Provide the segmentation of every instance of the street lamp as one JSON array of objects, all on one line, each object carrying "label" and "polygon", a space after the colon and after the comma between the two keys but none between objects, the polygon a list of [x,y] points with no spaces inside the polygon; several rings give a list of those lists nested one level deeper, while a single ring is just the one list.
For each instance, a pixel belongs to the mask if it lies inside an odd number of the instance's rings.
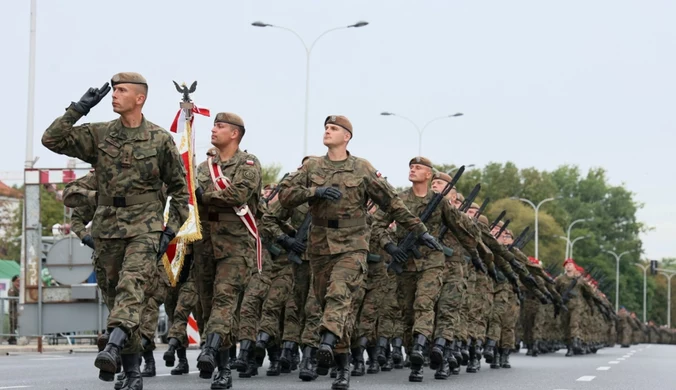
[{"label": "street lamp", "polygon": [[321,34],[314,40],[310,46],[308,46],[303,38],[295,31],[289,28],[265,23],[260,21],[257,21],[250,24],[255,27],[272,27],[281,29],[292,33],[301,41],[306,51],[306,80],[305,103],[304,141],[304,156],[308,156],[308,131],[309,109],[309,92],[310,70],[310,57],[312,50],[319,39],[330,32],[342,29],[351,28],[357,28],[367,26],[369,23],[365,21],[359,21],[355,24],[333,28],[326,31]]},{"label": "street lamp", "polygon": [[650,265],[634,264],[635,265],[643,270],[643,321],[645,324],[646,320],[646,313],[647,291],[647,270],[649,269]]},{"label": "street lamp", "polygon": [[463,113],[457,113],[443,116],[435,118],[426,123],[421,129],[415,122],[408,118],[401,115],[389,112],[381,112],[381,116],[396,116],[406,120],[410,122],[415,127],[419,134],[419,149],[418,156],[422,156],[421,149],[422,139],[423,133],[426,127],[430,124],[434,122],[439,120],[448,118],[457,117],[464,115]]},{"label": "street lamp", "polygon": [[621,257],[634,251],[627,251],[623,252],[619,255],[618,255],[613,251],[606,250],[602,248],[600,248],[604,251],[614,256],[616,260],[616,298],[615,296],[616,303],[616,313],[619,309],[619,289],[620,267],[620,261]]},{"label": "street lamp", "polygon": [[579,240],[591,237],[588,235],[584,236],[581,236],[574,239],[570,244],[570,257],[573,258],[574,258],[573,253],[574,244]]},{"label": "street lamp", "polygon": [[548,198],[543,200],[536,206],[533,202],[529,200],[524,198],[514,197],[510,197],[510,199],[517,200],[527,203],[533,207],[535,211],[535,258],[539,260],[539,237],[538,239],[539,233],[539,208],[546,202],[562,198],[560,197],[556,197]]},{"label": "street lamp", "polygon": [[671,278],[676,275],[676,271],[672,270],[660,269],[658,267],[657,271],[662,274],[667,278],[668,282],[667,284],[668,288],[668,296],[667,315],[667,319],[668,323],[666,327],[671,328]]},{"label": "street lamp", "polygon": [[[570,238],[572,227],[576,224],[582,222],[589,221],[593,221],[593,218],[588,218],[590,219],[579,219],[572,222],[569,226],[567,232],[567,237],[570,243]],[[566,251],[566,258],[570,258],[572,256],[569,256],[569,249],[567,246]]]}]

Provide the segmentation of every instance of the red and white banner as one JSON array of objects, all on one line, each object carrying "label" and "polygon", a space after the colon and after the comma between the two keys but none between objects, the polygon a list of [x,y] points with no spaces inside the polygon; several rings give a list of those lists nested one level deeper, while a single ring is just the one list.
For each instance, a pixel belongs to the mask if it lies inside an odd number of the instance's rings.
[{"label": "red and white banner", "polygon": [[200,345],[201,339],[198,328],[197,323],[192,313],[188,318],[186,329],[187,336],[189,345]]},{"label": "red and white banner", "polygon": [[[186,178],[189,196],[189,214],[188,218],[178,231],[175,238],[170,244],[166,253],[163,257],[164,266],[172,286],[176,286],[177,281],[182,269],[188,244],[202,239],[201,229],[195,193],[196,173],[193,158],[195,148],[192,124],[194,120],[193,114],[190,121],[186,121],[186,114],[183,109],[179,109],[170,128],[179,150],[186,172]],[[191,113],[210,117],[210,110],[194,106]],[[165,226],[168,221],[171,198],[169,195],[165,207],[164,216]]]}]

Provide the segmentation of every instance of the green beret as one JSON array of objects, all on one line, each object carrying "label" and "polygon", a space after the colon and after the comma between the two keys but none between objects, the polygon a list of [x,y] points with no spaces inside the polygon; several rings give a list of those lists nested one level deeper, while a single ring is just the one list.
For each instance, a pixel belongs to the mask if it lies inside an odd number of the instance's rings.
[{"label": "green beret", "polygon": [[353,130],[351,122],[344,116],[340,115],[330,115],[325,119],[324,126],[328,124],[333,124],[341,127],[348,131],[351,135],[352,137],[353,133]]},{"label": "green beret", "polygon": [[138,73],[132,72],[122,72],[114,75],[111,79],[111,87],[120,84],[139,84],[147,86],[147,81],[143,76]]}]

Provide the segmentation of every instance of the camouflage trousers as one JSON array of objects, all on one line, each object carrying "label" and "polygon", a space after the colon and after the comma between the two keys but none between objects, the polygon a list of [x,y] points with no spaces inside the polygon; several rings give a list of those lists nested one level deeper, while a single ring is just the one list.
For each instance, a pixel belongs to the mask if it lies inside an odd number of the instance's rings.
[{"label": "camouflage trousers", "polygon": [[516,338],[515,331],[520,311],[520,303],[515,293],[511,290],[511,286],[500,286],[498,291],[494,295],[492,310],[486,337],[489,339],[496,341],[497,345],[503,348],[513,349],[515,346]]},{"label": "camouflage trousers", "polygon": [[532,333],[532,337],[533,341],[539,340],[538,341],[550,339],[552,338],[551,336],[549,327],[550,323],[550,318],[553,317],[553,305],[538,305],[533,324]]},{"label": "camouflage trousers", "polygon": [[481,274],[476,274],[476,280],[474,284],[474,289],[468,298],[468,307],[469,305],[467,328],[468,326],[468,336],[476,340],[485,341],[488,322],[492,308],[493,300],[492,282],[487,275]]},{"label": "camouflage trousers", "polygon": [[108,282],[106,278],[105,268],[97,256],[92,256],[92,262],[97,283],[97,285],[101,293],[102,300],[110,313],[114,306],[114,292],[108,293]]},{"label": "camouflage trousers", "polygon": [[632,345],[632,329],[628,322],[628,317],[622,316],[618,322],[619,324],[618,342],[622,345]]},{"label": "camouflage trousers", "polygon": [[293,280],[293,285],[291,297],[286,301],[284,324],[283,340],[294,342],[300,344],[305,321],[305,304],[310,292],[311,272],[309,262],[303,261],[301,265],[292,264]]},{"label": "camouflage trousers", "polygon": [[142,311],[140,328],[141,336],[149,341],[146,351],[153,351],[155,348],[155,342],[154,342],[159,316],[159,307],[164,303],[168,293],[172,288],[167,274],[164,265],[160,259],[157,264],[157,275],[152,282],[152,286],[145,295],[145,304]]},{"label": "camouflage trousers", "polygon": [[[387,273],[383,270],[382,274],[374,275],[372,274],[368,276],[368,280],[364,289],[363,297],[357,301],[358,305],[353,305],[354,313],[353,313],[356,320],[355,325],[353,328],[353,346],[357,346],[354,342],[362,337],[366,337],[369,342],[369,346],[375,346],[378,339],[377,326],[381,313],[381,307],[383,302],[385,285],[388,281]],[[375,267],[384,267],[384,263],[370,263],[368,268]]]},{"label": "camouflage trousers", "polygon": [[521,324],[523,333],[522,338],[524,343],[531,345],[534,341],[533,332],[535,324],[535,319],[540,303],[531,293],[527,293],[524,299],[523,305],[521,309]]},{"label": "camouflage trousers", "polygon": [[409,351],[412,346],[414,335],[420,334],[426,337],[429,341],[433,335],[435,316],[435,307],[438,300],[441,289],[443,283],[442,276],[444,269],[442,266],[419,271],[410,272],[406,271],[398,275],[398,286],[397,288],[399,304],[402,309],[403,318],[404,344]]},{"label": "camouflage trousers", "polygon": [[291,296],[293,288],[293,269],[291,263],[275,271],[278,271],[273,275],[269,289],[262,306],[259,328],[260,331],[267,333],[274,342],[279,344],[281,341],[282,329],[280,329],[282,316],[287,302]]},{"label": "camouflage trousers", "polygon": [[568,311],[563,313],[563,323],[562,325],[565,332],[566,341],[571,343],[574,338],[578,338],[583,339],[583,336],[581,327],[582,313],[583,309],[580,304],[577,300],[570,300],[567,305]]},{"label": "camouflage trousers", "polygon": [[399,305],[397,287],[397,276],[393,273],[388,273],[383,283],[382,290],[383,298],[379,312],[380,313],[377,330],[378,336],[390,339],[397,338],[403,338],[403,329],[402,312]]},{"label": "camouflage trousers", "polygon": [[270,288],[270,280],[269,275],[261,274],[254,272],[245,290],[239,314],[239,326],[238,339],[255,341],[263,303],[267,295]]},{"label": "camouflage trousers", "polygon": [[313,277],[313,287],[316,299],[322,309],[322,317],[319,331],[322,335],[326,330],[337,336],[339,340],[335,347],[335,353],[348,353],[350,345],[350,334],[351,330],[347,325],[352,306],[353,297],[361,285],[367,270],[366,261],[367,252],[362,250],[332,255],[310,255],[310,261]]},{"label": "camouflage trousers", "polygon": [[202,320],[201,307],[199,300],[199,295],[196,288],[193,268],[190,272],[187,280],[178,287],[178,295],[175,308],[172,314],[171,321],[171,326],[168,332],[168,338],[176,338],[186,349],[189,344],[186,329],[191,311],[197,323],[198,330],[201,331],[205,328]]},{"label": "camouflage trousers", "polygon": [[146,292],[152,287],[152,282],[157,275],[157,254],[159,250],[160,232],[152,232],[125,239],[95,239],[95,263],[99,263],[103,267],[107,286],[105,290],[107,297],[104,301],[114,302],[108,318],[107,325],[109,329],[119,327],[127,334],[128,338],[122,351],[123,354],[130,354],[142,352],[140,327]]},{"label": "camouflage trousers", "polygon": [[304,322],[301,337],[301,343],[303,346],[318,347],[320,339],[320,327],[323,315],[323,309],[319,301],[316,297],[313,283],[314,277],[311,276],[309,290],[303,311],[304,311]]},{"label": "camouflage trousers", "polygon": [[443,338],[449,341],[457,340],[459,341],[467,339],[467,333],[466,324],[461,317],[467,287],[463,271],[463,266],[462,262],[456,261],[451,261],[447,257],[446,266],[443,275],[443,284],[437,305],[434,336],[434,339]]}]

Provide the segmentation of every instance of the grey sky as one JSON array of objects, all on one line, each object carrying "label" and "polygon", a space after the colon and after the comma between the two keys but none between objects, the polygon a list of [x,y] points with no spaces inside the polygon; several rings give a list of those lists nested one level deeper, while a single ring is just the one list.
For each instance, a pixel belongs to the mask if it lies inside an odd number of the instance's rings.
[{"label": "grey sky", "polygon": [[[277,29],[252,27],[249,23],[258,20],[294,29],[309,42],[327,29],[367,19],[369,26],[332,32],[320,40],[312,54],[310,97],[310,155],[326,152],[321,142],[323,118],[331,113],[348,115],[355,129],[350,152],[368,159],[395,185],[407,185],[407,161],[417,154],[417,134],[410,124],[399,118],[379,116],[382,110],[406,115],[421,125],[432,118],[461,111],[465,116],[436,122],[425,130],[422,153],[435,162],[484,165],[491,161],[513,161],[518,166],[552,170],[562,164],[578,164],[585,174],[588,167],[604,166],[613,184],[625,183],[645,205],[638,218],[657,229],[643,237],[647,256],[656,258],[676,255],[676,205],[673,201],[673,149],[676,144],[674,109],[676,85],[676,3],[672,1],[421,1],[224,1],[38,0],[35,148],[39,167],[65,167],[66,158],[47,151],[39,142],[43,130],[90,86],[98,87],[119,71],[140,71],[151,83],[145,114],[152,121],[168,128],[178,107],[179,96],[170,81],[199,81],[194,101],[214,111],[231,111],[242,115],[248,130],[242,144],[265,164],[281,163],[285,172],[298,166],[302,157],[304,106],[305,54],[300,42],[290,33]],[[3,54],[0,106],[14,115],[6,115],[1,130],[2,171],[22,171],[25,152],[29,11],[29,0],[3,0],[0,49]],[[209,144],[210,119],[196,119],[198,156],[202,156]],[[87,116],[86,122],[114,119],[109,96]]]}]

